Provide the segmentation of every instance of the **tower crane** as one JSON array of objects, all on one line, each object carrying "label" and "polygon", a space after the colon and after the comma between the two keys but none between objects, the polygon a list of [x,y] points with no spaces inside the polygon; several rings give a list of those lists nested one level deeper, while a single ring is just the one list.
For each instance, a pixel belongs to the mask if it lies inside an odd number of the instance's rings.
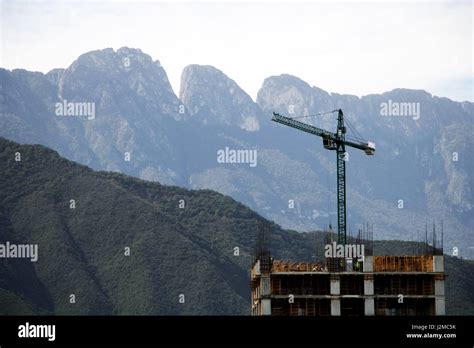
[{"label": "tower crane", "polygon": [[344,117],[342,109],[331,111],[338,112],[337,128],[335,133],[298,121],[293,118],[286,117],[274,112],[273,113],[272,121],[321,137],[323,141],[323,147],[328,150],[335,150],[337,159],[337,203],[338,207],[337,211],[338,223],[338,244],[346,245],[346,177],[345,172],[346,152],[345,147],[347,146],[362,150],[368,155],[374,155],[375,151],[375,144],[371,142],[358,140],[346,139],[346,128],[344,124]]}]

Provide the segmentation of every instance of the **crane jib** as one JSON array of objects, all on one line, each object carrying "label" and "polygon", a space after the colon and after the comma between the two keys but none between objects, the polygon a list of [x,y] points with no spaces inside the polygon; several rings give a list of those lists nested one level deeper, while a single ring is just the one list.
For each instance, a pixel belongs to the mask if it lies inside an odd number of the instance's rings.
[{"label": "crane jib", "polygon": [[290,126],[294,128],[299,129],[306,132],[323,137],[323,136],[330,137],[335,139],[336,135],[335,134],[325,130],[309,125],[299,121],[297,121],[291,118],[286,117],[276,113],[274,113],[273,116],[272,120],[279,123]]}]

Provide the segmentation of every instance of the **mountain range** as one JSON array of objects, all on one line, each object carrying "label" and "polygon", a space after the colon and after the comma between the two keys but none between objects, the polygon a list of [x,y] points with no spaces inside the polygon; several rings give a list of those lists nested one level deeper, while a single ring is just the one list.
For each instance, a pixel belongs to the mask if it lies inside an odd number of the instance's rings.
[{"label": "mountain range", "polygon": [[[40,145],[22,145],[0,137],[0,243],[38,245],[37,261],[24,258],[1,258],[0,263],[0,315],[248,315],[250,311],[249,271],[260,225],[267,229],[267,245],[274,258],[307,261],[322,261],[324,252],[323,243],[325,233],[315,232],[302,233],[283,229],[231,198],[210,190],[193,190],[147,181],[117,173],[94,170],[61,157],[57,152]],[[474,315],[474,261],[446,256],[446,314]],[[376,241],[373,248],[376,254],[407,254],[416,246],[412,242],[390,241]]]},{"label": "mountain range", "polygon": [[[106,49],[85,53],[65,69],[55,69],[47,73],[0,69],[0,136],[24,144],[41,144],[56,150],[61,156],[95,169],[122,173],[146,180],[193,189],[210,189],[231,197],[285,228],[301,231],[321,230],[336,223],[335,154],[322,148],[322,140],[270,121],[273,111],[293,117],[312,115],[341,108],[345,114],[351,136],[365,138],[376,143],[376,155],[369,157],[357,150],[350,150],[347,164],[348,210],[348,227],[353,234],[363,222],[373,224],[376,239],[416,240],[434,219],[439,229],[443,220],[445,249],[449,254],[456,247],[460,256],[474,258],[474,183],[472,155],[474,149],[473,130],[474,104],[435,96],[421,90],[397,89],[384,93],[360,97],[327,92],[291,75],[272,76],[265,79],[255,101],[230,78],[213,66],[189,65],[183,70],[179,95],[175,95],[162,65],[140,50],[123,47],[117,50]],[[256,167],[245,163],[219,163],[218,152],[227,148],[236,151],[256,151]],[[80,113],[73,116],[58,114],[58,104],[81,106],[85,104],[94,106],[94,118]],[[302,119],[307,123],[332,131],[336,125],[336,113]],[[415,107],[403,117],[392,105]],[[388,105],[389,114],[380,111]]]}]

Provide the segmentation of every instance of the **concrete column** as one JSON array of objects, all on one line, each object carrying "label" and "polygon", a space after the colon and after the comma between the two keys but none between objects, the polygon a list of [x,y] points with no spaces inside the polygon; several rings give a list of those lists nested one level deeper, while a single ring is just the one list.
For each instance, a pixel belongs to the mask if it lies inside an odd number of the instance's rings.
[{"label": "concrete column", "polygon": [[433,258],[433,272],[444,272],[444,256],[442,255],[434,255]]},{"label": "concrete column", "polygon": [[435,315],[445,315],[445,287],[444,276],[442,275],[435,275],[434,282],[435,305]]},{"label": "concrete column", "polygon": [[341,314],[340,304],[340,300],[338,299],[331,299],[331,316],[340,316]]},{"label": "concrete column", "polygon": [[271,301],[270,297],[271,293],[271,285],[270,276],[268,275],[262,275],[260,279],[260,293],[262,309],[262,315],[271,315]]},{"label": "concrete column", "polygon": [[367,316],[373,316],[375,315],[375,311],[374,298],[365,298],[364,305],[365,305],[365,309],[364,314]]},{"label": "concrete column", "polygon": [[260,260],[256,260],[258,261],[256,262],[254,267],[255,275],[257,276],[261,275],[260,266]]},{"label": "concrete column", "polygon": [[435,279],[434,288],[434,292],[435,296],[445,296],[445,289],[444,280],[440,279]]},{"label": "concrete column", "polygon": [[363,272],[373,272],[373,256],[365,256],[364,259],[363,268]]},{"label": "concrete column", "polygon": [[436,297],[435,300],[435,315],[444,315],[446,314],[445,309],[445,300],[444,296],[442,297]]},{"label": "concrete column", "polygon": [[[435,315],[446,315],[445,302],[445,288],[444,275],[435,275],[434,283],[435,305]],[[433,255],[433,272],[437,272],[444,273],[444,255]]]},{"label": "concrete column", "polygon": [[266,275],[268,276],[262,276],[260,279],[260,296],[263,297],[271,294],[271,287],[270,276]]},{"label": "concrete column", "polygon": [[340,279],[339,275],[334,275],[333,273],[330,277],[330,294],[333,295],[340,295]]},{"label": "concrete column", "polygon": [[271,299],[263,299],[261,300],[262,310],[262,315],[271,315]]},{"label": "concrete column", "polygon": [[364,295],[374,295],[374,284],[373,275],[365,275],[364,278]]}]

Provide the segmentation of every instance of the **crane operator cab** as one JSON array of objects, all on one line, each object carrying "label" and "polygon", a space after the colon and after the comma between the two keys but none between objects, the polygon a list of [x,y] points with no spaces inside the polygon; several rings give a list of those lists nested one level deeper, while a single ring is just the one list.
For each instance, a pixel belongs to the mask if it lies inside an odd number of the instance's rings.
[{"label": "crane operator cab", "polygon": [[325,149],[332,150],[336,150],[336,145],[334,141],[328,138],[324,137],[323,138],[323,146]]}]

